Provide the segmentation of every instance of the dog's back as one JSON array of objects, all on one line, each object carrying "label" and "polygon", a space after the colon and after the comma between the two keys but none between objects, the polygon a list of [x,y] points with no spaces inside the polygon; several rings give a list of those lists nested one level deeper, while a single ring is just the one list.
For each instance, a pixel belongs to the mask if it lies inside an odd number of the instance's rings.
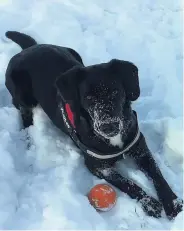
[{"label": "dog's back", "polygon": [[[24,95],[28,96],[28,101],[35,99],[38,103],[43,109],[53,122],[59,122],[56,118],[58,108],[56,100],[56,91],[54,88],[54,84],[57,77],[74,66],[79,65],[83,65],[80,56],[73,49],[53,45],[43,44],[36,44],[35,40],[28,36],[17,32],[6,32],[7,37],[18,43],[23,49],[20,53],[15,55],[10,61],[6,73],[6,86],[10,92],[13,98],[17,97],[17,93],[19,90],[19,88],[24,89]],[[30,100],[30,95],[32,96]]]}]

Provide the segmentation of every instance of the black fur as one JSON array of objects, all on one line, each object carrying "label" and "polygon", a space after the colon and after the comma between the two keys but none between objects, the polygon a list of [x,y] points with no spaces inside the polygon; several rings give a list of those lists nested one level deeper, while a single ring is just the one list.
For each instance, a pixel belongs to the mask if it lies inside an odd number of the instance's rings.
[{"label": "black fur", "polygon": [[[13,103],[17,109],[19,109],[22,116],[24,128],[33,124],[32,117],[32,108],[39,104],[55,125],[68,135],[64,123],[59,106],[61,101],[69,103],[74,114],[74,119],[77,132],[81,140],[87,147],[96,149],[106,154],[112,152],[121,151],[120,147],[111,145],[108,139],[116,134],[121,133],[121,139],[125,146],[134,138],[138,125],[137,118],[131,108],[131,102],[137,99],[140,94],[138,75],[138,70],[136,66],[130,62],[117,60],[112,60],[106,63],[85,67],[79,54],[74,49],[50,45],[39,45],[29,36],[16,32],[7,32],[6,36],[19,44],[24,49],[10,60],[6,73],[6,86],[12,96]],[[148,148],[143,133],[134,147],[126,154],[134,159],[141,170],[145,172],[153,181],[159,198],[159,201],[148,195],[137,185],[120,175],[115,168],[115,163],[123,157],[105,160],[96,159],[84,153],[85,163],[88,169],[95,175],[104,179],[124,192],[128,194],[131,198],[136,199],[141,203],[144,210],[149,216],[160,217],[163,206],[168,217],[173,219],[182,209],[182,204],[174,200],[178,198],[173,192],[163,177]]]}]

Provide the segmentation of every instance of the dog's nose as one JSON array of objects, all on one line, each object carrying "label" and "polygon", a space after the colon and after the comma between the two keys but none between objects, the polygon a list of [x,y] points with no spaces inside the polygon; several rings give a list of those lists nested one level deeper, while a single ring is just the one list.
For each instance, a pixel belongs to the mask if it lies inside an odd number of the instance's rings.
[{"label": "dog's nose", "polygon": [[102,132],[107,135],[109,136],[113,136],[117,135],[120,131],[120,129],[119,122],[112,122],[110,123],[105,123],[101,124],[99,128],[101,131]]}]

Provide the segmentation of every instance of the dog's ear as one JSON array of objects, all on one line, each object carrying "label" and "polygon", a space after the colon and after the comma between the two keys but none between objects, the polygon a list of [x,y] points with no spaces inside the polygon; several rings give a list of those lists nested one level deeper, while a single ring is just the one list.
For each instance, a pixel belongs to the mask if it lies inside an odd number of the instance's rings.
[{"label": "dog's ear", "polygon": [[73,68],[60,75],[56,80],[55,85],[56,88],[58,93],[61,97],[65,104],[69,105],[74,116],[74,127],[78,125],[80,120],[80,99],[78,87],[84,78],[84,68],[80,67],[73,67]]},{"label": "dog's ear", "polygon": [[115,59],[114,59],[110,61],[110,64],[111,74],[116,75],[118,75],[122,81],[122,83],[124,87],[127,99],[128,99],[131,101],[135,101],[140,95],[139,79],[138,74],[138,68],[132,63],[127,61],[123,61]]}]

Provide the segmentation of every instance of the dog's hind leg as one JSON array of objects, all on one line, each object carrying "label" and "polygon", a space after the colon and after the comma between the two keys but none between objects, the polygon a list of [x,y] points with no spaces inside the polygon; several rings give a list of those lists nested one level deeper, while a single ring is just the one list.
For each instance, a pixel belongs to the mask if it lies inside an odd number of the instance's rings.
[{"label": "dog's hind leg", "polygon": [[12,94],[13,99],[12,100],[13,105],[19,110],[21,115],[24,128],[26,128],[33,124],[33,115],[32,110],[37,104],[37,102],[33,95],[32,89],[32,85],[30,77],[27,73],[28,72],[20,70],[18,71],[14,71],[12,72],[10,77],[14,86],[14,94]]},{"label": "dog's hind leg", "polygon": [[33,125],[33,115],[32,108],[29,108],[21,107],[20,111],[21,115],[24,128],[26,128],[32,125]]},{"label": "dog's hind leg", "polygon": [[12,101],[13,105],[20,111],[20,114],[22,119],[23,127],[26,128],[32,125],[33,125],[33,116],[32,109],[33,108],[29,107],[22,106],[22,102],[21,104],[16,98],[13,98]]}]

